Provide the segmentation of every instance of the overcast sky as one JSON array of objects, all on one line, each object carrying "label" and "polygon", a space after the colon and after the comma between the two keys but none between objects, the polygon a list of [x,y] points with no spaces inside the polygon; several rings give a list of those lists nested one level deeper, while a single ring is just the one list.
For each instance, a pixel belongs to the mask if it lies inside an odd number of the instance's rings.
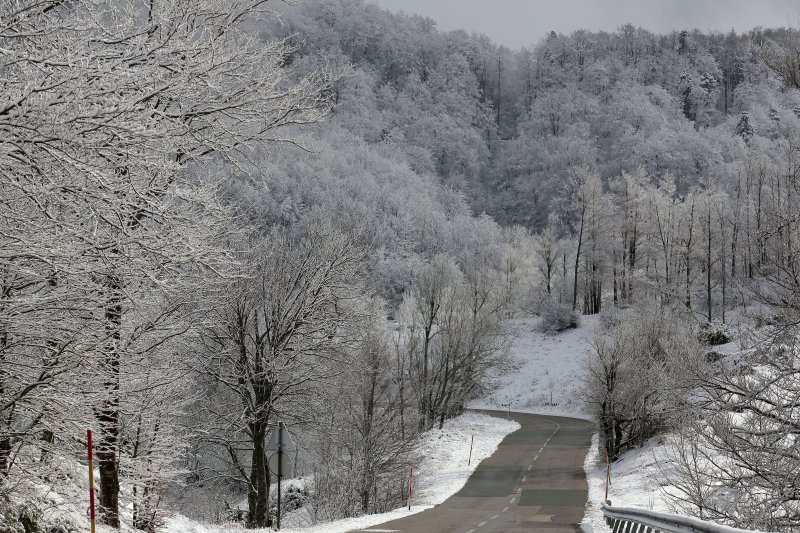
[{"label": "overcast sky", "polygon": [[796,0],[368,0],[387,9],[423,15],[435,19],[442,30],[462,29],[480,32],[509,47],[514,48],[536,43],[550,30],[567,33],[580,28],[611,31],[627,22],[658,32],[687,28],[692,29],[729,31],[732,27],[741,32],[755,27],[800,26],[800,1]]}]

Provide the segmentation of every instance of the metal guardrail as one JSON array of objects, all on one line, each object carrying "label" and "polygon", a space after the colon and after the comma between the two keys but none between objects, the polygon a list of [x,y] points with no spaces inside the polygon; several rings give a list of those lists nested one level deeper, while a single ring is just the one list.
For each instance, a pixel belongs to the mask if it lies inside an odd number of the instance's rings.
[{"label": "metal guardrail", "polygon": [[603,502],[602,509],[606,522],[614,533],[655,533],[659,532],[680,533],[753,533],[752,531],[739,529],[697,519],[633,508],[614,507]]}]

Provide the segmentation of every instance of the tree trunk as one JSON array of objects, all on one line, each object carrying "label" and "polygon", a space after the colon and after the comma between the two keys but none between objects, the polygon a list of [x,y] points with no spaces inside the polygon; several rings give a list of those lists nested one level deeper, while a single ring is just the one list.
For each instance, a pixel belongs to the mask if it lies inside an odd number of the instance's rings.
[{"label": "tree trunk", "polygon": [[629,241],[628,258],[628,269],[625,278],[627,282],[624,292],[625,292],[624,297],[626,301],[630,301],[633,296],[633,273],[635,269],[636,263],[637,248],[638,230],[636,221],[634,221],[632,236]]},{"label": "tree trunk", "polygon": [[363,404],[364,414],[362,431],[363,443],[363,458],[360,493],[362,513],[367,515],[369,511],[370,498],[373,487],[372,455],[373,427],[374,415],[375,417],[377,378],[379,370],[378,366],[377,353],[370,353],[370,358],[368,372],[368,389],[367,393],[363,398]]},{"label": "tree trunk", "polygon": [[99,504],[103,523],[115,528],[120,528],[119,511],[119,472],[118,461],[119,429],[119,410],[120,360],[119,345],[121,334],[122,305],[121,300],[121,282],[115,275],[109,275],[106,282],[110,295],[105,311],[106,326],[109,342],[104,359],[104,371],[105,375],[104,388],[106,395],[99,410],[98,419],[101,431],[97,453],[100,487]]},{"label": "tree trunk", "polygon": [[573,290],[572,310],[576,310],[578,286],[578,277],[579,265],[581,253],[582,241],[584,226],[585,212],[586,208],[583,207],[581,212],[579,232],[576,253],[574,269]]},{"label": "tree trunk", "polygon": [[712,321],[712,275],[711,271],[712,267],[712,238],[711,215],[711,207],[709,204],[707,215],[707,259],[706,264],[707,270],[706,275],[707,287],[706,285],[707,293],[707,319],[709,323]]},{"label": "tree trunk", "polygon": [[[9,409],[0,412],[0,486],[2,486],[8,472],[11,450],[11,434]],[[5,365],[6,351],[8,344],[8,332],[4,330],[0,336],[0,365]],[[6,391],[6,383],[2,373],[0,373],[0,398],[5,397]],[[2,294],[6,294],[5,286]]]},{"label": "tree trunk", "polygon": [[725,324],[726,318],[726,306],[727,302],[726,295],[727,276],[726,271],[726,264],[725,247],[726,249],[725,236],[724,219],[720,218],[720,224],[721,244],[720,248],[721,260],[721,266],[720,273],[721,271],[722,294],[722,300],[721,319],[723,324]]},{"label": "tree trunk", "polygon": [[249,425],[253,439],[253,445],[251,463],[250,482],[248,488],[248,515],[247,528],[262,528],[271,526],[269,512],[268,499],[270,482],[266,459],[265,444],[267,425],[264,420],[256,420]]}]

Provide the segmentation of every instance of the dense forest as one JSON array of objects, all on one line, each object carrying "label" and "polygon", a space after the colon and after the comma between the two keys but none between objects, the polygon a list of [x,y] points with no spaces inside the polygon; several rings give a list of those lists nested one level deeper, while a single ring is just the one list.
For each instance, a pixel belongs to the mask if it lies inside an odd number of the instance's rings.
[{"label": "dense forest", "polygon": [[298,49],[293,60],[300,63],[323,57],[355,68],[332,88],[336,108],[321,128],[341,139],[340,127],[374,151],[461,194],[475,214],[485,214],[504,227],[520,226],[538,235],[538,261],[544,262],[542,287],[588,312],[598,312],[607,292],[615,302],[629,298],[638,287],[660,297],[679,298],[699,315],[724,320],[725,308],[738,297],[730,279],[753,276],[757,266],[767,257],[764,240],[756,237],[773,217],[783,217],[790,208],[796,153],[795,141],[800,125],[800,97],[757,56],[754,43],[789,39],[791,30],[755,30],[748,35],[714,34],[683,30],[662,36],[628,25],[613,33],[576,32],[568,36],[551,33],[530,49],[511,51],[478,35],[438,32],[430,19],[392,14],[359,2],[309,2],[290,12],[270,34],[290,39]]},{"label": "dense forest", "polygon": [[[305,445],[297,461],[313,481],[304,502],[318,521],[392,509],[404,500],[405,468],[416,436],[464,410],[506,355],[505,319],[525,312],[575,322],[573,314],[606,313],[613,339],[598,343],[589,398],[606,449],[615,456],[675,422],[675,407],[686,405],[686,382],[707,391],[706,404],[734,406],[764,429],[738,438],[780,457],[756,403],[773,397],[732,375],[710,379],[696,331],[722,332],[728,318],[752,313],[781,331],[794,325],[800,292],[798,223],[800,103],[796,72],[780,60],[797,48],[797,32],[781,28],[722,34],[687,29],[659,35],[627,24],[614,31],[531,36],[533,47],[512,51],[480,35],[439,31],[432,19],[386,12],[361,0],[306,0],[295,6],[252,0],[74,1],[3,2],[0,14],[0,418],[0,492],[9,508],[0,520],[19,521],[53,493],[78,507],[78,496],[67,490],[89,426],[96,428],[101,521],[152,532],[175,509],[203,520],[235,519],[257,528],[273,521],[264,439],[281,418]],[[710,497],[697,506],[730,523],[763,524],[763,515],[742,517]],[[615,388],[615,378],[642,366],[641,353],[650,357],[633,390]],[[786,390],[795,390],[791,359],[774,359]],[[735,458],[739,443],[724,439],[725,420],[709,438]],[[776,500],[754,497],[782,486],[782,477],[746,502],[760,512]],[[781,404],[779,424],[797,426],[792,409]],[[622,320],[626,309],[640,309],[639,322]],[[650,328],[646,341],[634,337],[631,327]],[[231,510],[246,499],[246,513]]]}]

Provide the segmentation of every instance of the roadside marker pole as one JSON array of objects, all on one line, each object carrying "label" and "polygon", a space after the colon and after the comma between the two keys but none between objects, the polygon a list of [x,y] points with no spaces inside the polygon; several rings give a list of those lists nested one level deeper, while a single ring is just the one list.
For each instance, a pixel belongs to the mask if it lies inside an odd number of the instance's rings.
[{"label": "roadside marker pole", "polygon": [[93,461],[93,456],[92,433],[91,429],[87,429],[88,466],[89,470],[89,489],[90,511],[90,521],[91,533],[95,533],[96,529],[95,500],[94,482]]},{"label": "roadside marker pole", "polygon": [[606,448],[605,452],[605,456],[607,464],[606,482],[605,491],[605,502],[608,503],[608,498],[609,488],[611,476],[610,464],[608,452]]},{"label": "roadside marker pole", "polygon": [[409,512],[411,510],[412,500],[412,494],[413,472],[413,466],[411,466],[410,469],[409,483],[408,500],[408,508]]},{"label": "roadside marker pole", "polygon": [[474,440],[474,433],[471,438],[471,442],[469,454],[468,465],[468,467],[471,463],[471,456],[473,448]]}]

